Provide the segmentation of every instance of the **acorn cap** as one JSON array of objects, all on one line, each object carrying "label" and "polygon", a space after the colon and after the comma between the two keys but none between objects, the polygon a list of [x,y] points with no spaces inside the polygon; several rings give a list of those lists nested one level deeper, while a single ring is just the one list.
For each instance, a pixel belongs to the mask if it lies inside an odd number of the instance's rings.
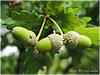
[{"label": "acorn cap", "polygon": [[52,46],[52,50],[58,50],[62,47],[63,43],[63,37],[61,35],[57,34],[51,34],[47,37],[50,39]]},{"label": "acorn cap", "polygon": [[73,48],[77,47],[78,42],[78,38],[79,34],[77,32],[73,31],[69,31],[69,32],[63,35],[64,41],[64,42],[68,48],[75,49]]},{"label": "acorn cap", "polygon": [[37,39],[35,33],[31,31],[28,32],[30,32],[30,36],[29,34],[30,38],[23,44],[27,46],[33,45],[36,45],[37,41]]}]

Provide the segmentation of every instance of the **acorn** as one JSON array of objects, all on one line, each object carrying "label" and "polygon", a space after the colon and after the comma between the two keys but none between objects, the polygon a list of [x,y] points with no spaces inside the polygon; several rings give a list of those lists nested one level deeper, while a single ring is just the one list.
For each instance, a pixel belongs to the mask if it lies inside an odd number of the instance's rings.
[{"label": "acorn", "polygon": [[63,37],[61,35],[57,34],[51,34],[49,35],[48,36],[48,37],[41,39],[36,45],[37,50],[40,52],[47,52],[53,50],[58,50],[62,47],[63,43]]},{"label": "acorn", "polygon": [[14,27],[12,30],[12,34],[15,39],[19,41],[24,45],[27,46],[36,45],[37,41],[35,33],[26,29],[27,28],[19,27]]},{"label": "acorn", "polygon": [[67,32],[67,33],[63,35],[65,45],[69,48],[72,49],[79,48],[83,49],[88,48],[91,46],[91,42],[90,38],[86,37],[88,36],[81,35],[78,33],[74,31],[71,31]]}]

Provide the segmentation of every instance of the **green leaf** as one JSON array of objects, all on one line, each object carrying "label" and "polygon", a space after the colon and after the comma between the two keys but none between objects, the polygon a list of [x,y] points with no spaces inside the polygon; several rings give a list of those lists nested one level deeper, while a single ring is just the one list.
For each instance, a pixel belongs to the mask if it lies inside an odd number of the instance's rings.
[{"label": "green leaf", "polygon": [[26,52],[24,52],[26,51],[22,52],[20,56],[21,62],[19,64],[19,73],[21,74],[25,74],[25,68],[23,64],[25,59],[26,59]]},{"label": "green leaf", "polygon": [[5,20],[6,19],[9,17],[8,14],[9,13],[8,10],[2,7],[1,8],[1,19]]},{"label": "green leaf", "polygon": [[67,12],[72,12],[75,16],[79,11],[79,9],[77,8],[71,9],[73,8],[69,8]]},{"label": "green leaf", "polygon": [[27,48],[26,55],[28,55],[33,52],[34,48],[34,46],[31,46]]},{"label": "green leaf", "polygon": [[85,22],[80,19],[79,17],[75,16],[73,16],[75,15],[71,12],[64,13],[64,10],[59,16],[59,20],[62,21],[61,26],[60,26],[65,34],[66,32],[70,31],[73,31],[75,28],[82,27],[82,28],[86,26]]},{"label": "green leaf", "polygon": [[37,74],[40,68],[41,69],[43,70],[43,66],[38,63],[40,62],[36,61],[38,60],[34,58],[31,52],[27,57],[25,61],[24,60],[24,65],[26,73],[27,74]]},{"label": "green leaf", "polygon": [[98,26],[90,24],[88,24],[87,23],[86,28],[91,27],[98,27]]},{"label": "green leaf", "polygon": [[86,23],[90,22],[92,19],[91,17],[82,17],[81,20],[82,20]]},{"label": "green leaf", "polygon": [[26,52],[25,50],[23,53],[21,53],[20,57],[22,61],[20,62],[19,67],[20,67],[19,72],[21,74],[37,74],[39,70],[39,69],[43,70],[43,66],[41,65],[40,64],[37,59],[33,57],[32,50],[33,52],[34,47],[30,46],[32,47],[28,47]]},{"label": "green leaf", "polygon": [[80,63],[81,65],[81,59],[83,55],[83,54],[82,50],[78,49],[68,49],[68,52],[72,58],[72,64],[75,66],[79,65]]},{"label": "green leaf", "polygon": [[99,45],[99,37],[100,33],[99,35],[99,29],[100,27],[92,27],[88,28],[76,28],[75,31],[82,35],[84,35],[90,38],[93,44],[98,45]]},{"label": "green leaf", "polygon": [[39,53],[38,63],[39,62],[42,66],[49,66],[51,62],[51,60],[52,58],[50,53],[48,52],[44,53]]},{"label": "green leaf", "polygon": [[23,20],[22,22],[20,21],[14,20],[14,19],[10,17],[11,18],[8,18],[5,22],[6,25],[7,23],[7,29],[11,30],[13,27],[19,26],[23,26],[24,24]]},{"label": "green leaf", "polygon": [[98,26],[90,24],[87,24],[86,28],[91,27],[98,27]]},{"label": "green leaf", "polygon": [[49,1],[43,1],[41,0],[41,4],[42,3],[44,7],[46,7]]},{"label": "green leaf", "polygon": [[19,13],[15,11],[12,12],[12,17],[8,18],[5,22],[7,25],[7,29],[11,30],[13,27],[19,26],[24,27],[35,32],[36,33],[38,33],[40,26],[41,28],[41,23],[43,19],[44,16],[40,14],[39,16],[33,9],[32,13],[28,12],[29,11],[22,10],[21,13]]},{"label": "green leaf", "polygon": [[51,51],[50,53],[52,57],[52,61],[56,53],[58,54],[60,52],[56,51]]},{"label": "green leaf", "polygon": [[43,38],[47,37],[48,35],[53,33],[53,31],[52,27],[47,28],[49,29],[44,28],[44,30],[43,30],[40,38],[42,39]]},{"label": "green leaf", "polygon": [[30,12],[29,12],[25,10],[22,10],[21,13],[15,12],[17,11],[12,11],[12,17],[17,20],[28,21],[35,21],[44,16],[42,15],[38,15],[36,11],[34,9],[31,14]]},{"label": "green leaf", "polygon": [[[44,9],[47,14],[51,15],[55,15],[63,10],[63,6],[61,5],[65,2],[63,1],[49,1],[47,4],[47,5]],[[44,4],[44,6],[45,6],[45,5]]]}]

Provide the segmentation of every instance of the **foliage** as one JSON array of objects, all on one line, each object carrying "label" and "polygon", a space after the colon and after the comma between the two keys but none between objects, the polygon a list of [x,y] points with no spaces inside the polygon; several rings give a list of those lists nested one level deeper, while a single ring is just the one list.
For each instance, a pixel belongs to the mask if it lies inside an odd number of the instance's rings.
[{"label": "foliage", "polygon": [[3,56],[1,59],[1,63],[2,63],[1,67],[2,67],[1,71],[2,73],[11,74],[15,74],[16,72],[17,65],[17,61],[14,56],[15,55],[13,55],[6,57],[7,56]]},{"label": "foliage", "polygon": [[[2,21],[2,25],[6,25],[6,27],[8,30],[12,30],[13,27],[19,26],[27,28],[27,29],[32,31],[36,33],[37,36],[38,34],[40,29],[43,21],[44,17],[49,15],[49,16],[55,20],[61,29],[62,29],[63,33],[67,33],[69,31],[75,31],[83,35],[85,35],[89,37],[92,41],[93,46],[99,45],[99,29],[98,25],[92,25],[94,24],[98,24],[94,21],[95,22],[89,22],[93,20],[92,19],[90,16],[89,18],[87,14],[81,15],[83,14],[79,15],[79,14],[82,9],[87,9],[83,6],[85,6],[85,1],[81,2],[78,1],[76,4],[76,1],[53,1],[47,0],[49,1],[22,1],[13,5],[9,5],[8,1],[7,3],[2,2],[2,6],[4,4],[6,3],[7,4],[8,8],[0,7],[2,8],[1,12],[2,16],[1,17]],[[72,67],[79,66],[79,64],[83,67],[81,63],[82,56],[83,58],[82,62],[83,61],[89,60],[84,58],[86,58],[85,55],[86,50],[93,50],[94,46],[93,48],[91,46],[91,48],[83,50],[78,49],[72,50],[65,48],[66,52],[67,50],[65,58],[67,58],[63,60],[59,59],[59,55],[57,58],[56,55],[58,53],[58,56],[60,52],[56,52],[51,51],[50,53],[53,61],[56,61],[55,63],[53,62],[48,66],[47,65],[47,73],[58,73],[56,72],[63,73],[67,73],[68,71],[68,67]],[[15,45],[19,47],[19,49],[23,49],[24,50],[20,51],[20,58],[18,59],[21,59],[19,63],[19,73],[22,74],[34,74],[41,73],[40,70],[45,71],[46,67],[45,69],[38,61],[37,58],[34,58],[32,52],[33,54],[34,48],[35,47],[26,47],[22,48],[20,47],[21,45],[22,44],[18,43],[14,40],[15,43],[12,43],[12,45]],[[60,34],[59,30],[57,28],[53,22],[47,17],[46,20],[45,26],[39,40],[43,38],[48,36],[49,34],[53,33],[53,31],[54,29],[56,33]],[[50,72],[52,67],[52,65],[55,66],[55,72]],[[86,2],[87,5],[91,3],[92,2]],[[94,5],[99,2],[94,2],[93,5]],[[55,65],[52,64],[58,64],[60,66]],[[67,61],[70,61],[70,62],[66,64]],[[72,58],[72,62],[71,62],[70,58]],[[60,62],[62,64],[59,64],[59,60]],[[83,15],[87,15],[87,17],[85,16]],[[49,66],[50,68],[49,70],[48,68]],[[66,57],[67,56],[68,54],[68,57]],[[2,72],[4,73],[3,70]],[[3,35],[2,37],[4,37]],[[26,52],[25,50],[26,48]],[[97,59],[96,61],[98,61]],[[3,13],[4,12],[6,13]],[[65,65],[62,65],[63,64]],[[59,68],[61,69],[58,69]]]},{"label": "foliage", "polygon": [[[98,34],[99,30],[99,27],[91,27],[87,28],[79,28],[74,30],[83,35],[89,36],[87,37],[91,38],[92,43],[96,45],[99,45],[99,41],[98,43],[99,39],[99,32]],[[96,40],[95,38],[96,36]]]}]

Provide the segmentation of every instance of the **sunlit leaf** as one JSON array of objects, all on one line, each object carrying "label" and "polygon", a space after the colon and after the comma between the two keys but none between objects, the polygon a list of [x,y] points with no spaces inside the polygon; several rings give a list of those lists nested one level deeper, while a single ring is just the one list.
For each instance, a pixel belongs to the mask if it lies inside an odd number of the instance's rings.
[{"label": "sunlit leaf", "polygon": [[82,27],[82,28],[86,26],[85,22],[80,19],[80,18],[76,16],[75,17],[73,13],[69,12],[66,13],[62,12],[59,16],[59,20],[61,21],[61,25],[60,26],[65,34],[66,32],[70,31],[73,31],[75,28]]},{"label": "sunlit leaf", "polygon": [[91,17],[82,17],[81,20],[82,20],[86,23],[90,22],[92,19]]},{"label": "sunlit leaf", "polygon": [[69,8],[67,12],[71,12],[75,15],[80,11],[78,10],[80,9],[76,8],[75,9]]},{"label": "sunlit leaf", "polygon": [[98,45],[99,45],[99,38],[100,40],[99,36],[100,34],[99,33],[99,29],[100,27],[92,27],[88,28],[76,28],[75,31],[82,35],[84,35],[90,38],[93,44]]}]

